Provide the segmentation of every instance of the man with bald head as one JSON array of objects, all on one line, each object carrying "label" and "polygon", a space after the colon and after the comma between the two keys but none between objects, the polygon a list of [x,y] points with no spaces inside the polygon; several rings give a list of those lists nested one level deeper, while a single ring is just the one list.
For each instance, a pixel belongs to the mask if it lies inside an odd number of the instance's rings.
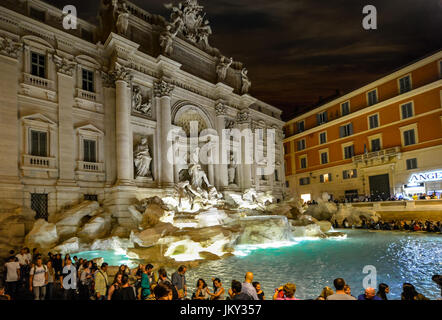
[{"label": "man with bald head", "polygon": [[248,295],[254,300],[259,300],[255,287],[252,285],[253,279],[253,273],[251,272],[247,272],[245,276],[245,280],[243,284],[242,285],[242,290],[241,292]]},{"label": "man with bald head", "polygon": [[369,287],[365,289],[365,293],[358,296],[358,300],[382,300],[380,297],[376,296],[376,292],[374,288]]}]

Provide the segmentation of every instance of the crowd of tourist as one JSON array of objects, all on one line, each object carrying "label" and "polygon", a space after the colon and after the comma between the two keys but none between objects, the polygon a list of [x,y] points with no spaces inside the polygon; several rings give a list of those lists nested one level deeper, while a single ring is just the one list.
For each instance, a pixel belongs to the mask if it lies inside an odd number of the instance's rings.
[{"label": "crowd of tourist", "polygon": [[[169,277],[167,271],[161,267],[155,272],[152,264],[140,265],[134,270],[130,270],[128,266],[121,265],[113,278],[108,275],[108,264],[104,262],[99,266],[93,261],[80,258],[67,254],[63,257],[59,254],[54,255],[50,253],[44,258],[35,248],[31,254],[29,248],[23,248],[17,255],[12,249],[4,267],[4,285],[0,285],[0,300],[155,300],[264,300],[268,298],[263,291],[259,282],[254,281],[254,276],[252,272],[247,272],[243,282],[232,280],[229,288],[225,288],[220,278],[211,278],[212,285],[211,289],[204,279],[198,279],[193,293],[189,294],[187,289],[186,274],[187,268],[183,265]],[[342,278],[334,279],[334,289],[326,286],[315,300],[387,300],[390,289],[387,284],[381,283],[377,290],[369,288],[356,297],[352,296],[351,289]],[[274,300],[299,300],[296,296],[296,284],[288,283],[275,289],[270,298]],[[401,295],[401,300],[430,300],[417,291],[411,283],[404,283]],[[442,276],[436,274],[432,279],[442,291]]]},{"label": "crowd of tourist", "polygon": [[[442,195],[434,193],[430,194],[422,193],[424,194],[416,194],[404,196],[402,195],[392,195],[384,193],[379,193],[381,194],[377,194],[354,196],[350,196],[343,198],[339,199],[333,199],[331,198],[327,201],[337,204],[341,203],[368,202],[377,202],[390,201],[421,200],[433,200],[442,199]],[[319,203],[313,199],[306,202],[308,206],[312,205],[316,205]]]},{"label": "crowd of tourist", "polygon": [[386,221],[380,220],[376,222],[372,220],[366,220],[362,219],[361,225],[357,226],[351,225],[346,217],[340,225],[336,219],[332,223],[334,228],[351,228],[364,229],[379,230],[383,230],[410,231],[414,232],[419,231],[437,233],[442,233],[442,225],[441,221],[432,221],[426,220],[425,222],[414,220],[408,221],[402,220],[396,221],[392,220],[390,221]]}]

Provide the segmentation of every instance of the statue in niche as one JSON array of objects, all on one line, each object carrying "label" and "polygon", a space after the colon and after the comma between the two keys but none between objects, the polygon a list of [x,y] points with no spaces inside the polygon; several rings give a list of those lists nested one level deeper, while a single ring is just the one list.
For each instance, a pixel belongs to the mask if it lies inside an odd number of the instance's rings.
[{"label": "statue in niche", "polygon": [[150,178],[152,177],[150,169],[150,165],[152,160],[152,158],[149,151],[148,141],[146,137],[142,137],[140,142],[137,146],[134,152],[134,162],[136,169],[136,177],[146,177]]},{"label": "statue in niche", "polygon": [[224,81],[226,77],[228,68],[230,67],[233,62],[233,58],[227,59],[226,57],[222,56],[216,68],[216,70],[218,78],[218,82]]},{"label": "statue in niche", "polygon": [[242,81],[241,93],[244,94],[248,93],[249,90],[251,85],[251,82],[248,77],[248,70],[245,68],[244,67],[241,71],[241,83]]},{"label": "statue in niche", "polygon": [[236,172],[237,164],[234,156],[233,153],[230,153],[230,161],[228,167],[228,185],[235,184]]},{"label": "statue in niche", "polygon": [[132,98],[133,104],[133,108],[134,110],[147,116],[151,116],[151,103],[148,98],[146,102],[141,94],[141,90],[140,87],[134,85],[133,90],[133,94]]}]

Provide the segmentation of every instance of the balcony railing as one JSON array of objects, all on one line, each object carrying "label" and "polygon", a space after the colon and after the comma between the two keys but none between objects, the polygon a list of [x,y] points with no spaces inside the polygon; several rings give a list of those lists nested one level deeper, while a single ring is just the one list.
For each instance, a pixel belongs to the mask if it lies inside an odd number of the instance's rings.
[{"label": "balcony railing", "polygon": [[87,91],[77,88],[77,97],[83,99],[88,100],[93,102],[97,102],[97,94],[93,92]]},{"label": "balcony railing", "polygon": [[30,85],[41,88],[54,91],[54,82],[50,80],[29,74],[25,73],[24,76],[24,83]]},{"label": "balcony railing", "polygon": [[78,161],[77,163],[77,167],[79,171],[88,172],[92,172],[101,173],[103,172],[104,164],[102,163],[97,163],[81,161]]},{"label": "balcony railing", "polygon": [[30,155],[23,155],[23,166],[25,167],[34,168],[55,169],[56,167],[56,159],[51,157],[42,157]]},{"label": "balcony railing", "polygon": [[393,157],[398,156],[400,153],[400,147],[391,147],[393,148],[389,148],[373,152],[365,153],[366,154],[357,155],[352,158],[354,163],[358,163],[365,162],[373,160],[382,160],[386,159],[388,160]]}]

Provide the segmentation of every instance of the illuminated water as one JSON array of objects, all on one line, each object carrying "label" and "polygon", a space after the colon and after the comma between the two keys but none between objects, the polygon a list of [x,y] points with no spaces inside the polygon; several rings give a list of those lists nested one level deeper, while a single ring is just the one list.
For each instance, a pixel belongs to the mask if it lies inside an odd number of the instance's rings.
[{"label": "illuminated water", "polygon": [[297,285],[296,297],[303,299],[313,299],[317,297],[325,285],[333,288],[333,278],[343,277],[352,289],[352,294],[356,296],[363,292],[362,281],[368,275],[361,273],[365,265],[375,265],[377,272],[377,283],[386,282],[391,288],[390,299],[400,299],[401,287],[403,282],[409,282],[416,286],[418,291],[429,298],[436,299],[441,291],[431,279],[433,274],[442,273],[442,235],[420,234],[399,232],[349,230],[338,230],[347,233],[347,239],[337,240],[328,239],[308,240],[289,247],[258,249],[243,257],[238,256],[223,260],[213,261],[191,270],[187,274],[188,284],[193,290],[197,279],[201,277],[212,287],[211,278],[216,276],[220,278],[225,288],[229,288],[232,278],[243,282],[245,271],[252,271],[255,276],[255,280],[260,282],[268,300],[272,295],[275,288],[287,282],[293,282]]},{"label": "illuminated water", "polygon": [[[347,239],[329,239],[307,240],[301,241],[291,246],[251,250],[247,247],[237,248],[238,253],[243,255],[206,263],[199,267],[188,271],[187,276],[189,295],[193,292],[197,278],[204,278],[211,288],[211,277],[219,277],[223,283],[225,288],[229,288],[232,279],[243,281],[245,272],[252,271],[255,276],[255,280],[260,282],[268,299],[270,299],[275,288],[287,282],[293,282],[297,285],[296,297],[303,299],[312,299],[317,297],[324,286],[333,287],[333,278],[343,277],[352,289],[352,294],[356,296],[363,292],[362,281],[367,275],[362,272],[364,266],[369,265],[375,266],[377,271],[377,283],[386,282],[391,288],[390,299],[400,299],[401,287],[403,282],[411,282],[419,292],[432,299],[439,297],[440,291],[431,279],[433,274],[442,273],[442,236],[438,234],[428,234],[397,232],[350,230],[338,230],[347,233]],[[88,258],[103,257],[110,265],[131,264],[128,257],[109,251],[95,251],[75,254],[78,256]]]}]

